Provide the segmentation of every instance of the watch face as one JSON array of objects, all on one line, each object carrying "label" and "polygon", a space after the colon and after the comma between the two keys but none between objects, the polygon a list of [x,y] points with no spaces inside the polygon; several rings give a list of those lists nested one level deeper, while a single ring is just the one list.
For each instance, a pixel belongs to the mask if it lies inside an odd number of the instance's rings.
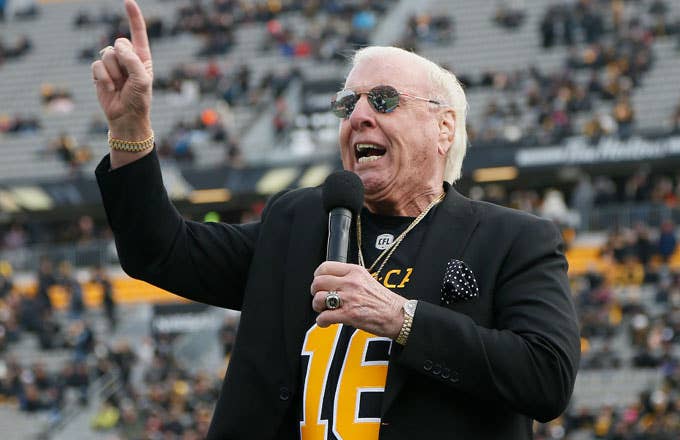
[{"label": "watch face", "polygon": [[415,300],[409,300],[404,304],[404,308],[405,312],[412,316],[414,315],[417,303],[417,301]]}]

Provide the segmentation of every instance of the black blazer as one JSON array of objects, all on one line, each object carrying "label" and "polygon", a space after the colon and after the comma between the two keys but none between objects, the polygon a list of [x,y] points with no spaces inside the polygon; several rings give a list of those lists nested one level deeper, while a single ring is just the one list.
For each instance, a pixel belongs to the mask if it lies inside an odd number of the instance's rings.
[{"label": "black blazer", "polygon": [[[558,416],[565,408],[571,396],[580,355],[579,332],[566,274],[567,265],[559,232],[553,224],[532,215],[464,198],[451,187],[435,214],[414,267],[419,268],[401,294],[420,300],[407,346],[393,344],[382,408],[380,439],[446,438],[503,440],[532,438],[532,419],[546,421]],[[260,222],[237,225],[184,221],[171,204],[163,187],[156,153],[111,172],[107,155],[95,171],[123,269],[130,275],[192,300],[242,311],[237,340],[211,424],[208,439],[291,439],[299,437],[298,405],[300,401],[300,355],[305,332],[314,315],[309,288],[317,265],[324,261],[327,220],[322,207],[319,188],[295,190],[274,196],[266,206]],[[452,259],[463,260],[472,271],[480,291],[478,297],[445,305],[441,302],[440,291],[447,262]]]}]

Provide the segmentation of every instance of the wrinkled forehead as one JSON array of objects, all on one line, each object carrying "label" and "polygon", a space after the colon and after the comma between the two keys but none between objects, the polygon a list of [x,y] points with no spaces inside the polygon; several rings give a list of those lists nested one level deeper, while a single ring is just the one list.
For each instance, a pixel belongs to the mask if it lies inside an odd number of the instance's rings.
[{"label": "wrinkled forehead", "polygon": [[431,84],[428,73],[424,67],[410,60],[399,57],[375,57],[363,60],[352,68],[345,79],[345,88],[359,92],[366,92],[377,85],[391,85],[401,92],[408,92],[416,94],[429,94],[431,90]]}]

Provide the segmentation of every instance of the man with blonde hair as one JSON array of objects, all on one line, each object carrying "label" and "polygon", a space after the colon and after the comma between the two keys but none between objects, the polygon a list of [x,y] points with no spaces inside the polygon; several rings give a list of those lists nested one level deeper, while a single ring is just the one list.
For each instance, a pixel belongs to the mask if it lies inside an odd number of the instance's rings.
[{"label": "man with blonde hair", "polygon": [[320,187],[285,192],[272,197],[258,222],[238,225],[184,221],[174,208],[164,190],[150,122],[152,63],[143,18],[134,0],[125,0],[132,36],[104,49],[92,68],[99,102],[108,119],[110,152],[95,171],[123,267],[129,274],[190,299],[242,311],[236,343],[207,439],[411,439],[419,437],[473,439],[531,439],[533,418],[545,422],[560,415],[570,399],[579,359],[578,327],[569,290],[561,237],[553,224],[532,215],[466,199],[451,186],[460,176],[465,149],[465,94],[453,75],[426,59],[397,48],[370,47],[357,52],[343,89],[332,99],[331,109],[340,119],[338,139],[344,169],[358,175],[366,195],[352,222],[348,262],[324,261],[328,225]]}]

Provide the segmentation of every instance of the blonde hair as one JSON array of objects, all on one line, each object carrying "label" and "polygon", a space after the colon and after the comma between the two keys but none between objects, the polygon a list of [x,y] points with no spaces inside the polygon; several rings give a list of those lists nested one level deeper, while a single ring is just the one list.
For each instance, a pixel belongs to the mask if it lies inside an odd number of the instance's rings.
[{"label": "blonde hair", "polygon": [[444,173],[444,180],[452,184],[461,177],[462,164],[467,147],[466,118],[468,106],[464,90],[455,75],[432,61],[419,55],[400,48],[389,46],[371,46],[356,51],[351,61],[352,67],[369,60],[394,56],[408,56],[423,67],[428,73],[432,92],[437,96],[431,97],[445,103],[453,110],[455,120],[454,139],[448,151]]}]

